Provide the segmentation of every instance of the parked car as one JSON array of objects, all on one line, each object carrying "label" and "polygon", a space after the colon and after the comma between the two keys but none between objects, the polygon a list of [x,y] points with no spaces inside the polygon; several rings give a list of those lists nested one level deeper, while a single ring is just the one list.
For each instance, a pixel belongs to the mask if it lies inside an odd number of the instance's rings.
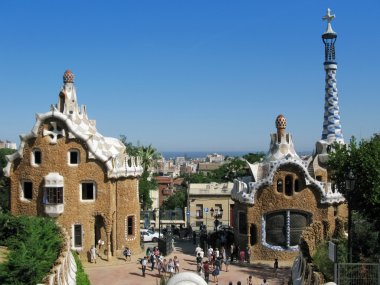
[{"label": "parked car", "polygon": [[[141,240],[144,242],[157,242],[159,237],[159,233],[154,231],[151,229],[140,229]],[[160,234],[161,238],[163,237],[162,233],[161,235]]]}]

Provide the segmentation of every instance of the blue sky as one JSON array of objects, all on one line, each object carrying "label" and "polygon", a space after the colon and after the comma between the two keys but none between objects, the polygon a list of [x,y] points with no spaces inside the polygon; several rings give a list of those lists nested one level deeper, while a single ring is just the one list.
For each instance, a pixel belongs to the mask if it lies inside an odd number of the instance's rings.
[{"label": "blue sky", "polygon": [[338,68],[337,78],[340,101],[342,130],[346,141],[352,136],[366,138],[379,131],[380,79],[380,0],[359,1],[223,1],[174,0],[170,1],[41,1],[0,1],[0,93],[1,99],[0,138],[19,142],[18,134],[29,133],[35,122],[35,113],[49,112],[49,105],[57,103],[64,71],[69,68],[74,72],[79,105],[86,104],[90,119],[96,119],[98,131],[106,136],[118,137],[123,133],[131,143],[151,144],[160,151],[267,151],[270,141],[269,134],[275,132],[274,120],[279,113],[284,114],[288,122],[287,131],[291,132],[297,151],[313,150],[316,141],[321,137],[324,107],[324,49],[321,37],[327,26],[321,19],[329,6],[336,18],[332,24],[338,35],[336,44]]}]

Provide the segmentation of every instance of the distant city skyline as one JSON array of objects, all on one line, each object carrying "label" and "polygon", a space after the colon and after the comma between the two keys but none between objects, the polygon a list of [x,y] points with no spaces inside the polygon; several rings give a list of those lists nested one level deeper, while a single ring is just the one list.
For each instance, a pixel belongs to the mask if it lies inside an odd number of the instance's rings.
[{"label": "distant city skyline", "polygon": [[313,151],[316,141],[321,138],[323,124],[325,76],[323,67],[324,51],[321,35],[326,29],[326,22],[321,21],[328,7],[337,18],[331,23],[337,35],[336,48],[338,66],[337,80],[343,137],[347,143],[352,135],[359,139],[368,138],[379,131],[380,79],[380,39],[378,29],[380,25],[380,1],[374,0],[360,2],[354,1],[199,1],[96,1],[92,2],[68,0],[64,2],[38,1],[0,1],[1,34],[0,41],[0,93],[2,99],[0,121],[0,139],[20,143],[19,135],[30,132],[35,122],[35,114],[49,112],[51,104],[57,104],[64,71],[68,68],[74,72],[79,105],[86,105],[89,118],[97,121],[97,130],[104,136],[119,138],[123,134],[134,144],[151,145],[161,152],[247,152],[268,151],[270,134],[275,132],[275,119],[279,113],[287,118],[287,132],[291,132],[297,152]]}]

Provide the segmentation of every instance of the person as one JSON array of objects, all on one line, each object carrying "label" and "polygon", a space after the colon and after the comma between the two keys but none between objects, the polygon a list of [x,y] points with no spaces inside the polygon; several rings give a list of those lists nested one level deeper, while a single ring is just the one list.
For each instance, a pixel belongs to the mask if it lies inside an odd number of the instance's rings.
[{"label": "person", "polygon": [[209,282],[209,276],[210,270],[209,263],[207,260],[203,262],[203,268],[204,274],[204,278],[207,283]]},{"label": "person", "polygon": [[142,272],[142,276],[145,277],[145,272],[147,264],[147,256],[143,256],[145,257],[141,260]]},{"label": "person", "polygon": [[233,257],[235,253],[234,250],[235,252],[235,247],[233,243],[232,243],[230,247],[231,260],[231,264],[233,261]]},{"label": "person", "polygon": [[168,265],[167,261],[164,257],[162,264],[161,270],[162,270],[164,276],[166,277],[167,276],[166,272],[167,274]]},{"label": "person", "polygon": [[149,246],[146,250],[146,256],[148,256],[149,258],[151,250]]},{"label": "person", "polygon": [[196,244],[196,233],[197,232],[193,231],[193,244]]},{"label": "person", "polygon": [[263,279],[263,283],[262,281],[261,285],[269,285],[266,281],[266,279]]},{"label": "person", "polygon": [[250,245],[247,245],[246,250],[246,260],[248,264],[250,263],[251,255],[251,249]]},{"label": "person", "polygon": [[252,280],[252,276],[250,275],[247,280],[247,285],[253,285]]},{"label": "person", "polygon": [[276,258],[274,262],[274,273],[275,277],[277,277],[278,265],[278,259]]},{"label": "person", "polygon": [[241,248],[240,255],[240,261],[242,264],[245,260],[245,251],[242,249]]},{"label": "person", "polygon": [[233,285],[233,282],[231,281],[229,281],[228,285]]},{"label": "person", "polygon": [[104,241],[101,239],[99,239],[98,242],[98,248],[100,253],[102,251],[100,251],[103,245],[104,245]]},{"label": "person", "polygon": [[237,285],[241,285],[241,282],[239,281],[238,280]]},{"label": "person", "polygon": [[199,244],[198,244],[195,250],[196,256],[201,250],[202,252],[202,249]]},{"label": "person", "polygon": [[126,261],[131,261],[131,249],[128,248],[130,247],[126,247],[124,251],[123,250],[123,255],[124,255],[126,260],[124,261],[128,262]]},{"label": "person", "polygon": [[92,264],[93,262],[96,263],[96,249],[94,245],[92,245],[90,250],[91,262]]},{"label": "person", "polygon": [[162,265],[162,258],[158,257],[156,257],[157,264],[157,268],[159,276],[161,276],[161,272],[163,271],[162,268],[163,268]]},{"label": "person", "polygon": [[224,258],[225,269],[226,267],[226,272],[228,272],[228,268],[230,263],[230,261],[227,255],[225,259]]},{"label": "person", "polygon": [[154,269],[155,262],[156,258],[153,251],[150,253],[149,259],[151,264],[151,271],[155,270]]},{"label": "person", "polygon": [[174,261],[173,259],[174,263],[174,269],[175,273],[179,273],[179,260],[177,256],[174,256]]},{"label": "person", "polygon": [[174,268],[175,266],[174,262],[172,258],[170,258],[168,263],[167,266],[167,272],[169,272],[169,276],[172,277],[174,272]]},{"label": "person", "polygon": [[213,249],[210,245],[208,251],[208,257],[210,263],[213,253]]},{"label": "person", "polygon": [[218,276],[220,273],[220,265],[218,260],[216,260],[214,265],[214,269],[212,273],[212,274],[214,278],[214,283],[217,282],[218,282]]},{"label": "person", "polygon": [[196,258],[197,270],[198,273],[202,272],[201,271],[202,263],[202,259],[200,255],[200,254],[199,252]]}]

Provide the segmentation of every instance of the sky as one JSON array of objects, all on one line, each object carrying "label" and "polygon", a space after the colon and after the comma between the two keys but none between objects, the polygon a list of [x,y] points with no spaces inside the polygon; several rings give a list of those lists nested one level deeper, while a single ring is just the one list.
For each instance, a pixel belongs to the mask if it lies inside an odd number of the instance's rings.
[{"label": "sky", "polygon": [[98,132],[105,136],[118,137],[125,135],[132,144],[152,145],[159,151],[268,151],[270,134],[275,132],[275,118],[281,113],[287,118],[287,131],[291,133],[297,151],[312,151],[321,137],[323,122],[325,73],[323,68],[324,48],[321,36],[326,29],[326,22],[322,20],[328,6],[336,17],[331,24],[338,36],[335,46],[338,65],[337,76],[342,131],[346,142],[352,136],[365,139],[380,131],[380,16],[380,0],[346,1],[308,1],[300,0],[282,1],[200,0],[70,1],[5,1],[0,1],[0,139],[7,139],[20,144],[19,135],[30,132],[35,122],[35,114],[49,112],[51,104],[57,104],[64,71],[70,68],[75,75],[78,105],[86,105],[89,118],[96,120]]}]

